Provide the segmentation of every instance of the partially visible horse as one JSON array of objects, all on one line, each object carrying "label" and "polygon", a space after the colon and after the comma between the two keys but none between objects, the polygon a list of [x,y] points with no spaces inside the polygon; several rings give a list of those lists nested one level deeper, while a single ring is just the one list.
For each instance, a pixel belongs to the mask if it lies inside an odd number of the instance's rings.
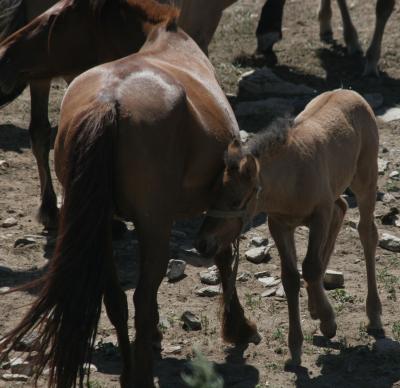
[{"label": "partially visible horse", "polygon": [[310,102],[305,109],[294,121],[292,127],[278,125],[258,136],[246,151],[236,140],[228,148],[224,173],[220,180],[219,195],[203,224],[196,244],[200,252],[209,256],[222,252],[237,238],[245,224],[260,211],[268,213],[269,229],[278,249],[281,260],[281,276],[288,303],[289,317],[289,346],[292,364],[300,365],[303,338],[300,321],[299,300],[300,278],[298,270],[294,234],[296,228],[301,225],[309,227],[309,242],[306,256],[302,266],[311,317],[320,320],[320,330],[328,339],[336,334],[335,314],[326,296],[323,284],[323,278],[347,209],[347,204],[340,194],[349,186],[356,196],[360,214],[358,229],[366,263],[368,287],[366,309],[369,320],[369,330],[378,334],[382,331],[381,316],[381,305],[376,284],[375,255],[378,237],[374,217],[378,171],[377,163],[379,142],[377,125],[374,114],[367,102],[356,92],[344,90],[324,93]]},{"label": "partially visible horse", "polygon": [[[83,385],[84,366],[92,353],[103,297],[108,316],[116,329],[123,362],[121,387],[153,388],[153,367],[152,344],[162,339],[157,327],[158,319],[157,292],[169,260],[169,239],[173,220],[201,214],[214,200],[214,184],[223,169],[223,155],[230,141],[238,137],[239,129],[231,108],[215,77],[214,71],[208,59],[188,35],[177,27],[177,12],[175,8],[160,5],[152,0],[129,0],[123,8],[123,16],[136,34],[129,34],[133,47],[142,47],[138,53],[94,68],[77,77],[70,85],[63,100],[58,133],[55,146],[55,168],[64,191],[64,199],[60,215],[59,236],[48,272],[40,282],[41,290],[37,299],[21,323],[0,341],[0,350],[7,354],[22,337],[33,330],[37,332],[35,347],[40,351],[34,369],[37,377],[46,365],[50,365],[49,382],[50,387],[70,387],[75,385],[77,377]],[[44,66],[76,72],[76,53],[83,55],[88,65],[93,59],[90,47],[96,47],[97,40],[87,42],[79,39],[89,10],[100,18],[102,14],[118,14],[122,8],[113,0],[67,0],[59,9],[48,12],[49,26],[52,30],[54,53],[46,62],[31,67],[31,71],[40,73]],[[118,280],[112,253],[111,234],[111,221],[113,214],[134,222],[138,235],[141,255],[139,280],[134,295],[136,337],[133,355],[129,343],[127,302]],[[221,275],[224,294],[229,293],[224,310],[223,335],[226,340],[236,343],[259,340],[255,326],[246,320],[235,290],[228,287],[231,282],[231,247],[226,247],[215,259]],[[25,29],[24,34],[44,26],[45,20],[39,20]],[[118,19],[110,18],[106,28],[119,30]],[[43,37],[40,29],[31,38],[43,45]],[[63,32],[67,28],[76,28],[77,37]]]},{"label": "partially visible horse", "polygon": [[[268,56],[274,55],[272,49],[274,44],[282,38],[282,22],[285,0],[267,0],[263,8],[257,29],[258,51]],[[378,63],[380,58],[382,41],[385,28],[387,22],[394,9],[395,0],[377,0],[376,7],[376,19],[375,28],[371,42],[366,52],[366,62],[364,70],[364,75],[372,75],[379,76]],[[349,54],[362,53],[362,49],[358,39],[358,35],[351,19],[346,0],[337,0],[340,10],[343,22],[343,28],[344,40]],[[332,15],[331,4],[331,0],[321,0],[318,15],[320,26],[320,37],[322,41],[331,42],[333,37],[331,22]]]},{"label": "partially visible horse", "polygon": [[[124,8],[129,7],[129,1],[116,1],[122,11],[111,14],[103,12],[99,21],[95,23],[90,13],[87,14],[86,20],[75,26],[76,32],[68,36],[73,26],[64,26],[65,38],[86,40],[86,44],[80,44],[92,53],[91,60],[83,64],[80,52],[72,58],[68,58],[69,63],[72,59],[77,63],[67,75],[61,68],[48,69],[40,74],[30,72],[31,56],[35,56],[37,62],[46,61],[46,57],[54,55],[55,36],[50,26],[60,11],[65,1],[56,4],[56,0],[2,0],[0,4],[0,40],[1,44],[0,49],[0,106],[4,105],[16,98],[24,89],[28,82],[30,86],[31,98],[31,118],[29,128],[32,148],[38,167],[41,191],[41,202],[38,213],[38,219],[46,228],[54,228],[57,224],[58,210],[56,204],[56,197],[53,187],[49,164],[50,136],[51,128],[48,117],[48,104],[51,78],[56,75],[63,76],[69,82],[79,73],[95,65],[126,56],[140,49],[132,43],[137,32],[130,27],[133,20],[120,18]],[[234,1],[222,0],[203,3],[196,0],[180,0],[175,2],[181,7],[179,24],[200,46],[205,53],[221,18],[223,9]],[[54,7],[37,20],[33,21],[31,26],[7,38],[12,33],[54,5]],[[36,48],[32,43],[32,36],[28,35],[33,31],[44,37],[41,46]],[[14,61],[12,70],[7,63],[8,59]],[[95,41],[92,45],[88,43],[94,36]],[[170,3],[170,0],[159,0],[163,3]],[[18,80],[13,79],[18,70]],[[18,55],[18,64],[13,60]],[[116,29],[108,27],[116,24]],[[12,77],[12,83],[7,79]]]}]

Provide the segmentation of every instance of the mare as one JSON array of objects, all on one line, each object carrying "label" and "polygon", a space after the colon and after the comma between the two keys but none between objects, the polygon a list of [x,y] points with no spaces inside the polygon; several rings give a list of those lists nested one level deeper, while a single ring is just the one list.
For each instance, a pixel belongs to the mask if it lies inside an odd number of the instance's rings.
[{"label": "mare", "polygon": [[[215,77],[214,70],[206,56],[188,35],[177,27],[177,12],[175,8],[161,5],[152,0],[126,0],[122,16],[131,22],[124,25],[122,31],[129,25],[136,34],[129,34],[133,47],[141,48],[139,52],[119,60],[95,67],[77,77],[68,88],[62,104],[58,134],[55,145],[55,161],[56,173],[63,187],[63,195],[57,244],[47,274],[39,281],[40,291],[37,299],[19,325],[3,338],[0,345],[3,356],[12,350],[21,338],[34,329],[38,335],[34,348],[40,351],[35,363],[36,378],[49,363],[49,387],[75,387],[77,377],[81,386],[84,380],[84,363],[90,361],[103,299],[109,317],[116,330],[123,363],[121,387],[154,388],[152,344],[159,342],[157,292],[169,260],[169,237],[174,220],[201,214],[213,203],[215,182],[223,170],[223,155],[229,143],[239,136],[239,129],[231,108]],[[26,28],[32,30],[51,20],[52,41],[62,43],[54,46],[54,55],[30,68],[32,73],[47,74],[45,68],[77,71],[75,51],[84,56],[83,63],[92,63],[95,52],[89,48],[97,45],[96,34],[89,43],[78,37],[83,36],[81,25],[87,26],[86,13],[117,15],[121,9],[115,0],[91,0],[89,10],[87,0],[68,0]],[[140,271],[138,284],[134,294],[136,339],[133,352],[129,343],[127,300],[119,283],[112,253],[111,222],[113,214],[135,223],[140,249]],[[256,326],[246,319],[235,289],[228,297],[223,299],[223,337],[233,343],[259,342]],[[216,263],[220,271],[225,296],[231,281],[232,247],[227,247],[216,256]],[[64,29],[73,26],[79,35],[67,34]],[[32,38],[43,44],[41,29]],[[106,27],[118,30],[118,21]]]},{"label": "mare", "polygon": [[378,237],[374,217],[378,169],[377,164],[379,139],[377,126],[374,114],[367,102],[356,92],[344,90],[323,93],[311,101],[302,113],[296,117],[290,129],[287,125],[277,125],[261,134],[244,150],[236,140],[228,147],[224,173],[220,181],[219,195],[203,224],[196,245],[199,251],[208,256],[217,255],[229,246],[237,238],[245,224],[260,211],[267,212],[269,229],[278,249],[281,261],[281,276],[288,303],[289,317],[289,347],[291,355],[290,363],[297,366],[301,363],[301,350],[303,339],[300,320],[299,303],[300,276],[298,271],[294,234],[296,228],[301,225],[309,227],[309,239],[307,252],[302,267],[308,298],[308,306],[312,319],[320,319],[320,330],[327,338],[332,338],[336,332],[335,315],[326,295],[323,285],[323,278],[347,209],[347,204],[340,194],[349,186],[356,196],[360,214],[358,230],[364,253],[367,271],[368,287],[366,306],[370,333],[382,334],[381,305],[376,284],[375,255]]},{"label": "mare", "polygon": [[[30,86],[31,98],[31,117],[29,129],[33,153],[38,167],[41,191],[41,202],[38,213],[38,220],[47,228],[51,229],[57,227],[58,212],[49,164],[50,137],[51,129],[48,117],[48,108],[50,85],[54,73],[61,75],[69,82],[78,74],[95,65],[123,57],[138,50],[138,46],[133,43],[136,32],[130,25],[133,20],[120,18],[124,10],[131,3],[119,0],[120,13],[116,9],[111,15],[104,11],[96,22],[91,12],[86,12],[86,20],[82,19],[71,35],[67,36],[67,32],[72,30],[64,24],[66,38],[83,40],[82,49],[89,49],[94,54],[88,62],[82,63],[79,52],[72,58],[68,58],[68,63],[72,59],[77,62],[67,74],[60,68],[54,68],[52,72],[31,73],[29,67],[32,62],[31,55],[35,56],[35,61],[45,61],[47,56],[60,55],[68,56],[67,52],[61,53],[60,49],[55,47],[55,41],[51,25],[64,5],[65,1],[56,4],[56,0],[5,0],[0,3],[0,44],[0,106],[7,104],[21,94],[28,82]],[[233,2],[226,0],[209,2],[205,5],[196,0],[178,0],[178,4],[181,8],[178,24],[197,42],[204,52],[208,52],[208,47],[222,14],[223,9]],[[43,35],[43,41],[39,44],[37,39],[32,39],[31,33]],[[31,20],[30,26],[10,35]],[[54,6],[36,20],[32,20],[52,6]],[[88,44],[89,40],[95,39],[95,45]],[[171,0],[159,0],[163,3],[169,3]],[[59,21],[58,25],[64,22]]]},{"label": "mare", "polygon": [[[257,29],[258,51],[268,56],[272,56],[275,61],[275,55],[272,50],[274,44],[282,38],[282,22],[285,0],[267,0],[263,8]],[[395,0],[377,0],[376,7],[376,17],[374,33],[369,47],[366,52],[366,62],[364,70],[364,76],[368,75],[379,76],[378,64],[380,57],[383,36],[386,24],[394,8]],[[362,53],[362,49],[358,39],[358,35],[350,16],[346,0],[337,0],[340,10],[342,16],[344,40],[349,54]],[[320,26],[320,39],[328,43],[332,42],[333,36],[331,21],[332,17],[331,0],[321,0],[318,14],[318,18]]]}]

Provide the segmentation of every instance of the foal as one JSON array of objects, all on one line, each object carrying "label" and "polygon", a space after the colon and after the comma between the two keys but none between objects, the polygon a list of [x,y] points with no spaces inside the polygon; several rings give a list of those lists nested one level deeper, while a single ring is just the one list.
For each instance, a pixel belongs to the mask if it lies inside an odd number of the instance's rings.
[{"label": "foal", "polygon": [[309,103],[305,109],[294,121],[292,128],[268,131],[257,137],[248,150],[243,150],[238,142],[231,143],[226,156],[226,165],[218,199],[214,204],[215,211],[210,211],[201,229],[197,245],[204,254],[215,255],[237,238],[245,222],[261,211],[267,212],[270,232],[276,243],[281,259],[281,274],[289,308],[289,345],[292,365],[301,364],[301,349],[303,338],[300,324],[299,301],[300,276],[297,268],[294,238],[295,227],[305,225],[310,229],[308,249],[303,265],[303,274],[308,295],[308,306],[312,319],[320,319],[320,330],[327,338],[332,338],[336,332],[335,314],[326,296],[323,285],[323,277],[347,208],[346,202],[340,196],[347,187],[351,187],[357,199],[360,215],[358,230],[365,256],[368,282],[367,311],[370,330],[382,331],[381,316],[381,305],[378,294],[375,276],[375,254],[377,243],[377,231],[374,221],[374,213],[377,180],[378,130],[373,112],[365,100],[354,91],[339,90],[324,93]]}]

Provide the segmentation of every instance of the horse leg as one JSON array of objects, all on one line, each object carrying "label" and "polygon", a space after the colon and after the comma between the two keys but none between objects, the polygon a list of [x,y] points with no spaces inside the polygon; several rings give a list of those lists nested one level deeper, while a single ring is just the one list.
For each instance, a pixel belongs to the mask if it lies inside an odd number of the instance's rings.
[{"label": "horse leg", "polygon": [[158,314],[157,297],[157,291],[167,269],[169,253],[169,239],[172,222],[164,222],[156,217],[152,220],[150,216],[143,222],[134,222],[138,230],[141,258],[140,274],[138,284],[134,295],[136,335],[134,353],[135,383],[135,387],[145,388],[154,387],[153,376],[153,357],[152,348],[154,337],[158,334],[157,321]]},{"label": "horse leg", "polygon": [[[128,316],[128,309],[126,295],[122,289],[119,282],[116,266],[114,261],[110,259],[109,278],[109,282],[105,291],[104,298],[104,303],[106,308],[107,314],[117,333],[118,342],[123,362],[123,370],[120,378],[121,388],[127,388],[132,387],[133,383],[133,364],[127,324]],[[112,258],[112,252],[110,252],[110,258]]]},{"label": "horse leg", "polygon": [[329,230],[332,222],[333,206],[330,204],[316,211],[311,220],[309,225],[310,231],[308,248],[306,256],[302,266],[303,268],[303,275],[308,295],[308,297],[313,299],[311,304],[314,316],[320,318],[320,330],[325,337],[332,338],[336,333],[336,328],[335,315],[332,307],[326,295],[323,284],[323,279],[325,267],[324,256],[324,250],[326,246],[331,244],[328,242]]},{"label": "horse leg", "polygon": [[333,35],[331,21],[332,17],[331,0],[321,0],[320,7],[318,13],[318,18],[320,26],[320,40],[328,43],[333,41]]},{"label": "horse leg", "polygon": [[368,329],[372,333],[382,334],[382,328],[381,315],[382,309],[377,287],[376,279],[375,256],[378,239],[378,234],[374,219],[374,213],[376,198],[376,178],[366,185],[367,180],[357,177],[351,185],[351,188],[356,197],[360,214],[360,220],[358,226],[358,231],[363,248],[366,264],[368,291],[366,305],[366,311],[369,321]]},{"label": "horse leg", "polygon": [[337,0],[340,10],[342,18],[343,23],[343,27],[344,39],[347,49],[348,53],[351,55],[359,53],[362,53],[362,49],[359,42],[357,32],[352,22],[349,11],[347,5],[346,0]]},{"label": "horse leg", "polygon": [[386,24],[393,11],[395,3],[395,0],[378,0],[376,7],[376,19],[375,28],[372,41],[366,53],[366,58],[367,60],[363,75],[372,75],[379,76],[378,66],[378,62],[380,57],[382,40]]},{"label": "horse leg", "polygon": [[[328,238],[323,251],[322,258],[323,269],[323,273],[325,273],[329,263],[330,258],[334,249],[335,243],[343,222],[344,217],[346,213],[348,207],[346,201],[340,197],[335,202],[331,221],[328,234]],[[318,319],[318,316],[315,304],[313,295],[309,295],[308,300],[308,306],[310,314],[313,319]]]},{"label": "horse leg", "polygon": [[272,52],[273,45],[277,42],[282,39],[282,22],[285,0],[266,0],[266,2],[262,9],[261,14],[256,32],[257,38],[257,51],[266,55],[271,54]]},{"label": "horse leg", "polygon": [[41,204],[38,213],[38,220],[47,228],[57,228],[58,214],[57,201],[52,182],[49,164],[51,126],[48,120],[48,106],[50,86],[50,81],[33,81],[30,83],[31,101],[31,120],[29,130],[33,153],[36,159],[39,173],[41,192]]},{"label": "horse leg", "polygon": [[[257,331],[256,325],[245,318],[244,312],[237,295],[236,287],[235,286],[229,306],[223,306],[223,315],[222,334],[225,341],[236,344],[252,343],[257,344],[260,342],[261,338]],[[232,249],[231,248],[218,253],[215,258],[215,262],[219,270],[223,289],[224,295],[228,288],[232,271],[231,265],[232,261]]]},{"label": "horse leg", "polygon": [[288,340],[291,358],[287,363],[288,365],[297,366],[301,364],[301,350],[303,341],[303,337],[300,320],[299,302],[300,276],[297,267],[297,258],[294,239],[294,229],[281,224],[268,217],[268,223],[270,232],[276,244],[281,260],[281,277],[288,303],[289,319],[289,329]]}]

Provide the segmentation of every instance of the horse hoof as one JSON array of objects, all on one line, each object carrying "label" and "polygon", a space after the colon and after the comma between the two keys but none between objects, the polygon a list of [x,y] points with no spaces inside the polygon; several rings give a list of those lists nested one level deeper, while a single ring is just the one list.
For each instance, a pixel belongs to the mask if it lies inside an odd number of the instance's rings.
[{"label": "horse hoof", "polygon": [[367,333],[371,336],[375,338],[384,338],[385,336],[385,332],[383,328],[375,326],[375,327],[371,325],[368,325],[367,329]]},{"label": "horse hoof", "polygon": [[333,36],[333,32],[331,31],[325,31],[327,32],[322,32],[320,35],[320,40],[325,43],[333,43],[334,41]]},{"label": "horse hoof", "polygon": [[251,335],[248,341],[249,343],[253,343],[254,345],[258,345],[262,340],[262,336],[257,332],[256,332],[252,335]]},{"label": "horse hoof", "polygon": [[292,355],[292,357],[285,362],[285,370],[291,370],[297,368],[301,366],[301,358],[300,354],[298,355]]},{"label": "horse hoof", "polygon": [[337,326],[335,321],[328,321],[326,322],[321,322],[320,325],[320,330],[323,335],[327,338],[329,339],[333,338],[336,334]]},{"label": "horse hoof", "polygon": [[45,229],[50,231],[59,229],[58,228],[59,213],[58,208],[52,209],[51,210],[40,207],[37,214],[37,219],[39,223],[43,225]]}]

